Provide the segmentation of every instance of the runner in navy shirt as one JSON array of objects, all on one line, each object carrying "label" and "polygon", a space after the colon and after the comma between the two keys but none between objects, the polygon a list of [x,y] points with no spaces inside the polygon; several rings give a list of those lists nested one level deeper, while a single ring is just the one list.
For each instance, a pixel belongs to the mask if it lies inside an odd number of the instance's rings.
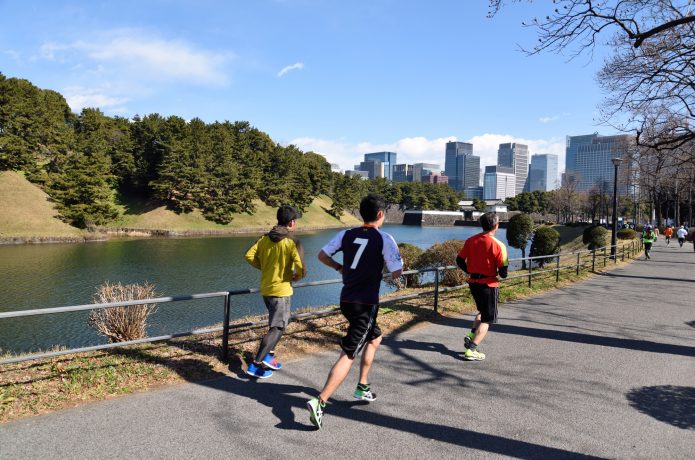
[{"label": "runner in navy shirt", "polygon": [[[340,300],[341,311],[349,323],[348,333],[341,341],[342,352],[330,372],[325,385],[318,397],[310,400],[307,404],[310,414],[310,420],[317,428],[321,428],[323,412],[326,402],[344,381],[352,365],[354,359],[364,347],[360,365],[360,380],[353,397],[372,402],[377,396],[372,392],[368,380],[368,374],[377,348],[381,342],[381,332],[377,323],[379,290],[385,264],[394,279],[400,278],[403,265],[397,245],[392,236],[378,229],[384,222],[385,204],[383,198],[377,195],[370,194],[360,202],[360,212],[365,224],[360,227],[341,231],[322,248],[318,257],[322,263],[342,273],[343,283]],[[343,265],[336,261],[331,257],[339,252],[343,252]]]}]

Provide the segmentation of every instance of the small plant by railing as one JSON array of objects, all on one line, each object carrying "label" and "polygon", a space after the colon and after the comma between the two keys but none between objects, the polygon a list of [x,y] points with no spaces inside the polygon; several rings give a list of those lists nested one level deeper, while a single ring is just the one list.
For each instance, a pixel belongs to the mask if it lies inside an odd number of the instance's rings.
[{"label": "small plant by railing", "polygon": [[[188,331],[92,346],[24,355],[0,359],[0,365],[54,357],[70,354],[81,353],[167,340],[182,337],[222,332],[222,359],[226,361],[228,357],[229,335],[232,330],[265,324],[268,320],[231,324],[231,302],[233,297],[260,292],[258,288],[244,289],[196,294],[102,303],[41,309],[4,312],[0,313],[0,319],[55,314],[79,311],[89,311],[147,305],[155,305],[173,302],[214,298],[223,298],[223,322],[221,326]],[[587,267],[588,260],[582,261],[582,255],[586,259],[590,257],[591,271],[595,272],[597,263],[606,266],[611,259],[616,265],[618,259],[633,258],[642,250],[642,241],[638,240],[616,245],[615,258],[610,255],[611,246],[588,250],[525,258],[528,269],[512,271],[510,276],[502,280],[502,285],[516,279],[527,278],[531,288],[533,277],[545,273],[555,272],[558,282],[562,270],[573,269],[578,276],[582,267]],[[402,272],[404,276],[431,273],[435,276],[433,290],[382,299],[380,304],[387,304],[429,295],[434,295],[433,305],[434,311],[438,311],[439,293],[460,289],[466,286],[465,278],[444,276],[447,271],[458,270],[458,266],[450,265]],[[292,315],[292,319],[297,320],[335,314],[337,309],[333,307],[327,309]],[[293,286],[299,288],[342,283],[342,279],[332,279],[312,282],[299,283]],[[546,260],[545,266],[539,269],[533,270],[533,262],[540,259]],[[547,260],[555,260],[555,266],[546,269]],[[510,259],[510,262],[521,262],[522,258]]]}]

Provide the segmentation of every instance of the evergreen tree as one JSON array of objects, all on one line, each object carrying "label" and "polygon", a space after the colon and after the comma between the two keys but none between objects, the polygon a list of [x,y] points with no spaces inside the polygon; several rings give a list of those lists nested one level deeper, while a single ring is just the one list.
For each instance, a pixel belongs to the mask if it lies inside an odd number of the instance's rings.
[{"label": "evergreen tree", "polygon": [[117,210],[113,204],[113,194],[111,186],[115,178],[110,173],[110,162],[107,156],[100,153],[83,154],[79,153],[69,153],[62,165],[62,170],[49,175],[47,185],[50,194],[57,202],[61,214],[66,221],[78,227],[83,228],[88,226],[104,224],[118,215]]},{"label": "evergreen tree", "polygon": [[509,220],[506,234],[508,243],[511,246],[521,250],[523,260],[522,261],[522,269],[526,269],[526,248],[529,238],[533,231],[533,221],[529,215],[524,213],[515,215]]}]

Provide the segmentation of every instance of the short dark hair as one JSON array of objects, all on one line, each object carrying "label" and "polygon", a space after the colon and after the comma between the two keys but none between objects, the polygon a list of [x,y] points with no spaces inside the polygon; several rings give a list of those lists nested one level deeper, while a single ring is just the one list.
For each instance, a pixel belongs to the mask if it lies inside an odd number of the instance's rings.
[{"label": "short dark hair", "polygon": [[484,231],[491,231],[499,222],[499,218],[497,214],[492,212],[487,212],[481,216],[479,220]]},{"label": "short dark hair", "polygon": [[386,207],[384,198],[380,195],[370,193],[361,200],[360,205],[360,214],[362,218],[365,223],[373,222],[377,220],[377,215],[379,211],[384,211]]},{"label": "short dark hair", "polygon": [[291,221],[302,217],[302,214],[290,205],[283,205],[278,208],[277,214],[277,219],[278,225],[283,226],[287,226]]}]

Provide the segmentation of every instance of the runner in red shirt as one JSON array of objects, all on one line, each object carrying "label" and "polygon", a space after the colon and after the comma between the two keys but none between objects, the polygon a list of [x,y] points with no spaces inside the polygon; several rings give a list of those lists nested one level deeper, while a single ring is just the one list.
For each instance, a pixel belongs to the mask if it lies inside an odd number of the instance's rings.
[{"label": "runner in red shirt", "polygon": [[505,245],[494,237],[499,225],[499,217],[494,213],[485,213],[479,220],[484,231],[466,240],[456,259],[457,265],[469,275],[469,286],[479,312],[476,317],[471,331],[464,339],[465,349],[463,359],[472,360],[485,360],[485,354],[476,349],[483,340],[491,324],[497,322],[497,307],[499,296],[499,286],[497,274],[506,279],[508,272],[508,264],[507,251]]}]

